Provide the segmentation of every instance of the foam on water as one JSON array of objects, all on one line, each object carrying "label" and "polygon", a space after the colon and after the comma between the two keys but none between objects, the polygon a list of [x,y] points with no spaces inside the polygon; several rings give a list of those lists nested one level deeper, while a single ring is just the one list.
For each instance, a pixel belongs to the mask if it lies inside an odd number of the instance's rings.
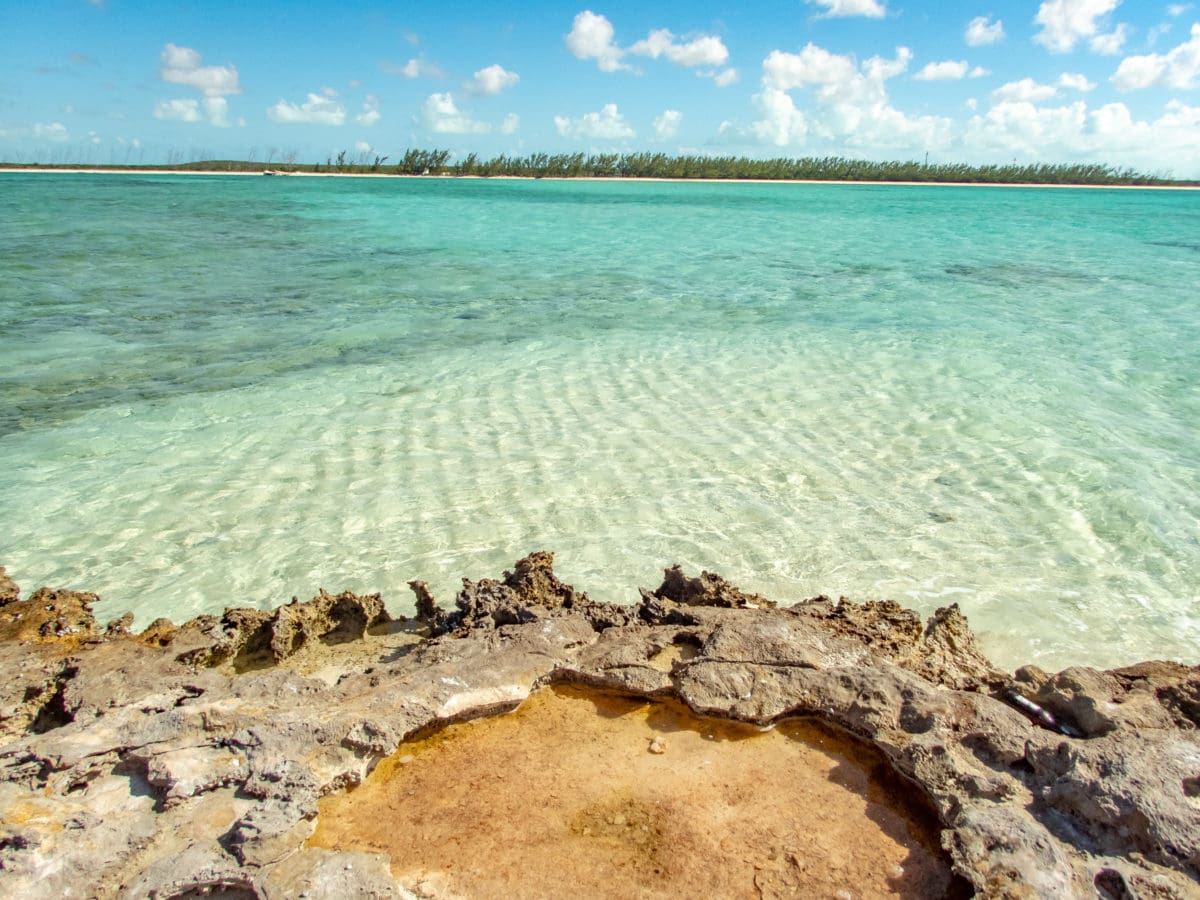
[{"label": "foam on water", "polygon": [[1200,197],[1191,194],[783,185],[701,185],[6,176],[0,184],[0,339],[0,491],[8,510],[0,557],[20,583],[87,587],[104,595],[102,617],[133,608],[142,624],[161,614],[179,620],[236,603],[268,606],[318,588],[384,591],[393,610],[412,608],[405,581],[423,577],[448,602],[460,575],[491,576],[530,549],[554,548],[562,577],[604,599],[630,601],[671,562],[717,570],[743,587],[789,601],[820,593],[892,597],[926,611],[958,601],[998,661],[1109,665],[1149,657],[1193,658],[1200,639],[1200,450],[1197,446],[1200,257],[1181,236],[1200,233]]}]

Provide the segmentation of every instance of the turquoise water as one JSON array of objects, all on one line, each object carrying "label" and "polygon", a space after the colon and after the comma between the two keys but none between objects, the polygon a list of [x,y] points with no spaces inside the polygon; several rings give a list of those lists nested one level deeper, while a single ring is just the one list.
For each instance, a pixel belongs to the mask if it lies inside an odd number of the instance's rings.
[{"label": "turquoise water", "polygon": [[599,598],[630,602],[671,563],[712,570],[781,601],[816,595],[889,596],[925,611],[958,601],[998,662],[1113,665],[1153,656],[1196,660],[1200,621],[1200,193],[781,184],[698,184],[0,174],[0,560],[27,589],[45,583],[99,591],[102,619],[133,609],[142,625],[161,614],[179,620],[234,604],[268,606],[318,589],[382,590],[394,611],[412,610],[406,580],[422,577],[448,603],[462,576],[493,576],[531,549],[554,548],[560,575]]}]

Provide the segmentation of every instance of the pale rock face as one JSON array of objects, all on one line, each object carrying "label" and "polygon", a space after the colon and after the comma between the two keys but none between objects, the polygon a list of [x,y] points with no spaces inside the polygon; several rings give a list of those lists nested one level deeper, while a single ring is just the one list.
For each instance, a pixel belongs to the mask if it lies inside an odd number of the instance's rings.
[{"label": "pale rock face", "polygon": [[[322,796],[357,784],[409,737],[441,722],[509,710],[542,684],[572,682],[633,694],[673,696],[697,712],[764,724],[792,714],[817,718],[872,745],[933,804],[949,864],[981,897],[1197,896],[1200,866],[1200,668],[1155,662],[1106,672],[1076,666],[1054,676],[1028,667],[1011,676],[995,670],[977,649],[964,617],[953,606],[925,621],[892,602],[856,604],[819,598],[782,610],[707,573],[693,579],[675,569],[635,607],[597,602],[554,577],[550,553],[536,553],[498,580],[467,581],[450,612],[417,589],[423,615],[419,621],[392,621],[378,595],[326,594],[268,612],[237,609],[175,627],[163,621],[135,636],[118,622],[105,635],[90,614],[95,595],[42,589],[25,601],[0,567],[0,893],[10,896],[169,897],[207,889],[242,897],[403,896],[384,855],[308,848]],[[1052,731],[1007,700],[1015,691],[1079,738]]]}]

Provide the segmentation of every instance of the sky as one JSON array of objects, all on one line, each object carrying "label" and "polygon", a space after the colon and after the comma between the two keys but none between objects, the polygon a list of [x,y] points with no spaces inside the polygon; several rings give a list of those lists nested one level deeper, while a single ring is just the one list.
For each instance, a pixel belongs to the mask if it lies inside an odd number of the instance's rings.
[{"label": "sky", "polygon": [[1179,178],[1200,178],[1200,3],[1150,0],[963,0],[842,0],[638,2],[442,4],[209,0],[0,0],[0,160],[15,162],[154,163],[223,158],[320,163],[344,150],[349,160],[397,159],[409,146],[478,154],[640,151],[769,157],[827,156],[979,163],[1101,162]]}]

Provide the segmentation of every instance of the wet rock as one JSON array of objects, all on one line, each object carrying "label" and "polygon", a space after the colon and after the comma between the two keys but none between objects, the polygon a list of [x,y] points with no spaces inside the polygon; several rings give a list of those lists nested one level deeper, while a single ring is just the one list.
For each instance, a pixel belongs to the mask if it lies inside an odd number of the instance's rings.
[{"label": "wet rock", "polygon": [[658,600],[666,600],[682,606],[702,606],[706,607],[762,609],[775,607],[776,603],[758,595],[741,591],[717,574],[704,571],[697,577],[687,576],[679,565],[665,569],[663,582],[651,595]]},{"label": "wet rock", "polygon": [[94,636],[99,632],[92,610],[92,605],[100,600],[97,594],[67,590],[54,590],[47,587],[40,588],[24,601],[20,600],[16,585],[4,576],[7,586],[0,582],[0,589],[8,598],[0,606],[0,641],[20,640],[25,641],[67,638],[77,640]]},{"label": "wet rock", "polygon": [[[278,663],[316,642],[328,645],[361,640],[369,629],[391,621],[379,594],[359,595],[348,592],[332,595],[323,590],[317,596],[304,603],[294,602],[269,612],[244,608],[228,609],[219,621],[211,617],[202,617],[186,625],[182,631],[189,631],[207,639],[204,645],[180,655],[180,660],[190,665],[211,667],[228,663],[241,670]],[[177,633],[169,639],[173,642],[179,638]],[[157,639],[142,635],[147,640]]]},{"label": "wet rock", "polygon": [[0,566],[0,606],[4,606],[10,603],[18,601],[20,596],[19,585],[8,576],[5,566]]}]

